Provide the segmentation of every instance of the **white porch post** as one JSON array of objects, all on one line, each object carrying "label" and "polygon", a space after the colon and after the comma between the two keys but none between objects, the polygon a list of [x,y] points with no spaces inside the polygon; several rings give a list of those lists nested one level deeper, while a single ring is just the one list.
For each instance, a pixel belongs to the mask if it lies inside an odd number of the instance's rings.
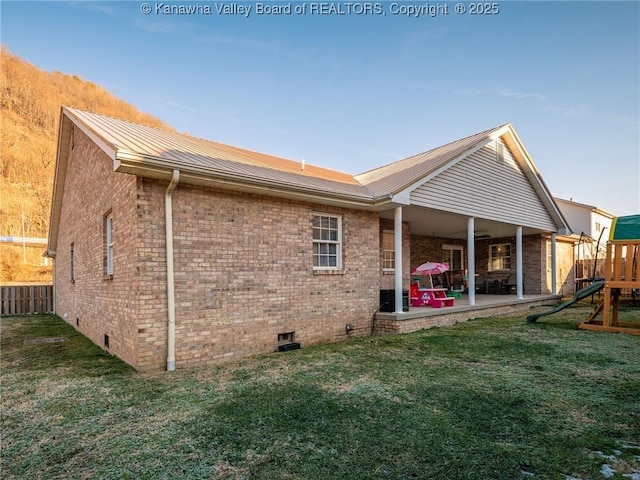
[{"label": "white porch post", "polygon": [[518,299],[523,299],[523,266],[522,243],[522,236],[523,230],[522,226],[518,226],[516,232],[516,276],[517,282],[516,291]]},{"label": "white porch post", "polygon": [[557,278],[556,274],[557,270],[556,244],[556,233],[552,233],[551,236],[551,293],[555,295],[557,292]]},{"label": "white porch post", "polygon": [[402,207],[396,207],[394,211],[394,239],[395,261],[395,311],[394,313],[403,313],[403,306],[402,289],[403,277],[402,266],[403,262],[402,247]]},{"label": "white porch post", "polygon": [[475,305],[475,221],[474,217],[468,217],[467,238],[467,266],[468,270],[467,274],[468,290],[468,295],[469,305]]}]

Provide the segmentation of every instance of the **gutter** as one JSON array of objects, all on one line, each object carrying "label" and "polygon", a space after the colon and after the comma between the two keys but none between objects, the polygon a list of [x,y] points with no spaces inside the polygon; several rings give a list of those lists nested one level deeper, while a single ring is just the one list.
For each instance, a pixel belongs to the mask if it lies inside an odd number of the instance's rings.
[{"label": "gutter", "polygon": [[167,286],[167,312],[168,316],[167,333],[167,371],[175,371],[175,296],[174,273],[173,227],[172,214],[172,195],[179,182],[180,176],[180,171],[175,169],[168,187],[165,194],[165,216],[166,238]]},{"label": "gutter", "polygon": [[[117,172],[158,179],[170,176],[172,170],[180,169],[182,183],[237,190],[285,198],[294,198],[303,201],[325,204],[337,205],[348,208],[378,211],[383,208],[392,208],[397,205],[388,206],[392,201],[389,194],[378,197],[373,196],[369,190],[361,184],[345,184],[360,192],[333,191],[330,187],[324,188],[310,183],[302,185],[296,185],[282,179],[278,179],[238,172],[223,171],[215,168],[197,167],[186,167],[178,162],[148,155],[139,155],[119,150],[116,157],[118,163]],[[295,176],[297,173],[285,172]]]}]

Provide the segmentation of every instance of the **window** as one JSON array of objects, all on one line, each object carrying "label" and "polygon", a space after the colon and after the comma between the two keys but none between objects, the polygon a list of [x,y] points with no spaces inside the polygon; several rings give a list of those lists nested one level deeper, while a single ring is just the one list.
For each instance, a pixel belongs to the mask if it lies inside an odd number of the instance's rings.
[{"label": "window", "polygon": [[75,284],[75,249],[73,241],[71,244],[70,251],[70,268],[71,282]]},{"label": "window", "polygon": [[464,258],[463,253],[464,251],[463,246],[459,245],[444,244],[442,245],[443,253],[443,263],[447,264],[452,272],[457,271],[464,271]]},{"label": "window", "polygon": [[394,230],[383,230],[382,235],[382,265],[383,271],[395,271],[395,245]]},{"label": "window", "polygon": [[105,247],[104,270],[105,275],[113,275],[114,271],[113,266],[114,249],[113,232],[113,217],[110,211],[104,218],[104,235]]},{"label": "window", "polygon": [[490,246],[490,262],[489,269],[490,271],[501,270],[511,270],[511,244],[498,244]]},{"label": "window", "polygon": [[329,269],[336,270],[341,268],[341,217],[333,215],[321,214],[313,214],[313,268],[318,270],[325,269]]},{"label": "window", "polygon": [[449,289],[458,292],[464,292],[465,286],[464,253],[463,245],[442,244],[443,253],[442,262],[449,266],[448,280],[449,282]]}]

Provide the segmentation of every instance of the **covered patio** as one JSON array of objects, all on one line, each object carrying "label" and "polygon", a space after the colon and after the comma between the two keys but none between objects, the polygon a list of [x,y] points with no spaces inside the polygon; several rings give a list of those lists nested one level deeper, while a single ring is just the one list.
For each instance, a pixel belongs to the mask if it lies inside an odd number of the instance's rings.
[{"label": "covered patio", "polygon": [[395,333],[406,333],[436,326],[445,326],[473,319],[509,314],[526,316],[528,311],[533,307],[556,303],[562,298],[558,295],[528,295],[520,298],[516,295],[497,295],[475,294],[475,301],[472,305],[468,295],[464,295],[460,298],[456,298],[453,306],[449,307],[435,308],[429,306],[421,307],[410,307],[408,312],[376,312],[373,324],[373,333],[379,335]]},{"label": "covered patio", "polygon": [[[412,320],[417,318],[442,317],[442,309],[412,308],[409,312],[403,311],[403,292],[415,281],[410,270],[425,262],[447,262],[448,254],[451,271],[456,271],[455,290],[466,294],[447,311],[460,317],[475,318],[478,312],[488,309],[503,309],[510,305],[525,309],[529,304],[558,298],[558,267],[557,236],[571,233],[568,225],[522,143],[511,126],[507,125],[464,139],[364,174],[361,178],[372,191],[392,191],[391,198],[395,208],[380,211],[381,247],[383,266],[380,284],[382,289],[393,290],[394,302],[391,316],[386,312],[377,314],[378,319]],[[489,292],[487,276],[493,284],[507,281],[511,287],[508,292]],[[516,295],[489,295],[485,293],[512,293]]]}]

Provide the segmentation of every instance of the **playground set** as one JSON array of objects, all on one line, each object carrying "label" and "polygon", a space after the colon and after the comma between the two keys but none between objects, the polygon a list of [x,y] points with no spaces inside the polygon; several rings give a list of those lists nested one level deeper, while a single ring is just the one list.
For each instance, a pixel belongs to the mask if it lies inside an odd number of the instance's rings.
[{"label": "playground set", "polygon": [[[630,290],[635,301],[635,295],[640,289],[640,278],[638,274],[638,255],[640,251],[640,214],[615,218],[606,247],[605,275],[603,280],[596,280],[590,285],[576,292],[571,299],[546,312],[530,315],[526,319],[527,323],[535,322],[540,317],[553,314],[583,299],[593,295],[603,290],[603,298],[586,321],[580,324],[580,328],[613,332],[622,332],[640,335],[640,323],[619,322],[619,315],[620,298],[623,290]],[[602,320],[597,319],[602,313]]]}]

